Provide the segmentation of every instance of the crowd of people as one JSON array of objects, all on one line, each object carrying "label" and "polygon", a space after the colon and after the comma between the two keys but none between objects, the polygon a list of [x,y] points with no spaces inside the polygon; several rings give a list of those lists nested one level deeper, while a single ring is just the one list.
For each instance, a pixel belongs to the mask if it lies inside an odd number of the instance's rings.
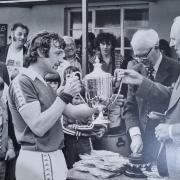
[{"label": "crowd of people", "polygon": [[[42,31],[36,34],[28,41],[29,28],[21,23],[15,23],[11,29],[10,44],[0,48],[0,178],[3,180],[30,180],[34,179],[38,180],[47,179],[67,179],[67,169],[72,168],[74,163],[80,160],[79,154],[90,154],[93,147],[92,138],[100,139],[106,134],[116,134],[122,130],[126,131],[130,141],[130,148],[133,154],[142,154],[143,161],[153,163],[157,162],[159,173],[163,176],[168,176],[172,180],[178,180],[180,177],[180,166],[178,154],[180,149],[179,140],[180,131],[179,128],[179,113],[178,109],[179,103],[179,87],[180,63],[176,60],[170,57],[170,48],[165,40],[160,40],[157,32],[152,29],[148,29],[138,30],[133,36],[131,40],[132,54],[131,61],[125,63],[126,59],[119,53],[115,52],[117,39],[112,33],[100,33],[96,36],[92,33],[88,33],[88,58],[86,61],[87,73],[91,73],[97,56],[100,60],[102,70],[114,76],[113,89],[113,97],[117,94],[121,79],[124,83],[122,90],[113,106],[108,110],[107,114],[110,124],[93,125],[93,114],[99,114],[98,109],[89,106],[85,100],[85,89],[83,84],[82,67],[81,47],[82,37],[78,40],[74,40],[72,36],[62,36],[53,32]],[[171,39],[170,46],[175,48],[178,55],[180,55],[180,17],[176,17],[174,21],[171,30],[170,37]]]}]

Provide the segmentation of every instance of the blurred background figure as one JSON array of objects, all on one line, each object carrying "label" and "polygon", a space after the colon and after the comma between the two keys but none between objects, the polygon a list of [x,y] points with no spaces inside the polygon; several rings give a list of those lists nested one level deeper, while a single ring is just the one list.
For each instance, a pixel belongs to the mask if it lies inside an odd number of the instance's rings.
[{"label": "blurred background figure", "polygon": [[64,51],[65,55],[64,59],[68,61],[69,62],[71,66],[77,67],[80,71],[81,73],[82,71],[82,70],[80,62],[80,58],[77,56],[76,51],[76,46],[75,42],[73,38],[69,36],[64,36],[63,38],[65,42],[65,47]]},{"label": "blurred background figure", "polygon": [[[102,69],[106,72],[111,73],[113,75],[115,68],[115,54],[114,52],[116,44],[116,39],[114,35],[109,33],[101,33],[99,34],[98,34],[95,40],[95,49],[96,51],[95,56],[98,56],[102,65]],[[93,69],[93,63],[95,62],[95,58],[90,58],[88,61],[88,67],[90,73]]]},{"label": "blurred background figure", "polygon": [[59,87],[61,83],[60,75],[58,73],[54,74],[56,73],[52,74],[48,74],[45,76],[45,80],[47,83],[49,85],[53,88],[56,93],[57,91],[57,90]]},{"label": "blurred background figure", "polygon": [[[63,131],[65,135],[64,144],[65,142],[64,152],[66,160],[67,166],[69,169],[72,168],[74,163],[80,160],[80,159],[79,155],[84,154],[90,154],[92,149],[91,144],[91,136],[95,136],[100,138],[104,135],[105,131],[106,133],[107,125],[103,124],[96,127],[92,124],[92,117],[86,118],[82,120],[78,119],[76,120],[69,118],[68,117],[64,115],[61,119],[63,130]],[[75,73],[79,78],[79,79],[83,78],[78,68],[73,66],[68,66],[64,72],[64,85],[65,87],[68,78]],[[81,92],[81,93],[77,95],[73,98],[72,103],[74,105],[85,104],[85,102],[83,98],[85,98],[84,92],[83,88]]]},{"label": "blurred background figure", "polygon": [[171,57],[171,47],[169,46],[169,42],[168,41],[164,39],[160,39],[159,44],[159,48],[162,54],[166,56]]},{"label": "blurred background figure", "polygon": [[[1,180],[5,180],[5,174],[7,169],[7,165],[8,161],[14,159],[15,157],[15,155],[13,143],[11,139],[8,134],[8,118],[9,118],[8,114],[8,110],[6,102],[2,97],[3,97],[3,93],[5,85],[5,83],[2,76],[1,78],[0,76],[0,178]],[[13,174],[12,175],[13,177]]]},{"label": "blurred background figure", "polygon": [[11,31],[11,43],[5,46],[1,47],[0,52],[0,61],[2,61],[6,63],[8,69],[10,80],[12,80],[19,72],[19,68],[20,68],[27,65],[24,64],[24,56],[27,52],[27,50],[25,46],[25,42],[26,43],[29,31],[28,27],[21,23],[15,23],[12,28]]}]

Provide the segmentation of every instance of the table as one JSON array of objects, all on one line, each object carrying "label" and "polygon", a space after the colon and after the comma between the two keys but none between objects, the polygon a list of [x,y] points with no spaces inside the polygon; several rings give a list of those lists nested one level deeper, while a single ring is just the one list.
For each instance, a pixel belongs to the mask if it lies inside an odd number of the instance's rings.
[{"label": "table", "polygon": [[[73,170],[75,169],[71,169],[68,171],[68,175],[67,179],[70,180],[102,180],[99,178],[97,178],[93,176],[88,173],[84,173]],[[106,179],[102,179],[105,180],[148,180],[145,178],[139,178],[141,179],[137,178],[131,178],[127,177],[124,175],[119,175],[121,176],[117,176],[112,178]]]}]

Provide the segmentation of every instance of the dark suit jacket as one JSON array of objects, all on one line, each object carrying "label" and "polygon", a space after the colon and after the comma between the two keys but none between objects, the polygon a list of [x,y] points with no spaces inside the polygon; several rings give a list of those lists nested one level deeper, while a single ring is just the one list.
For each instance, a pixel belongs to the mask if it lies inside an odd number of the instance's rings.
[{"label": "dark suit jacket", "polygon": [[[160,123],[157,121],[148,120],[147,115],[147,110],[150,106],[150,110],[158,112],[163,113],[166,111],[167,107],[167,101],[163,102],[163,106],[162,107],[162,102],[158,101],[158,97],[154,99],[155,98],[151,99],[148,98],[149,94],[148,92],[143,92],[145,93],[145,97],[139,97],[130,91],[128,91],[127,100],[124,107],[124,114],[127,130],[132,127],[136,126],[140,127],[140,129],[142,133],[142,137],[144,146],[142,154],[145,161],[152,161],[152,160],[156,161],[156,160],[160,145],[155,136],[155,127]],[[155,79],[155,81],[160,83],[166,86],[171,86],[173,82],[174,83],[175,83],[180,73],[180,66],[179,62],[164,56],[163,56],[162,60],[158,69]],[[162,158],[162,159],[166,159],[165,153],[164,155],[163,153]],[[167,173],[166,167],[163,173],[166,175]],[[165,167],[165,161],[160,164],[164,165],[161,167]],[[146,72],[142,70],[144,69],[140,69],[141,73],[145,73]],[[155,103],[151,103],[152,100],[157,102]]]},{"label": "dark suit jacket", "polygon": [[[136,95],[140,97],[144,98],[150,101],[152,105],[157,103],[157,102],[166,108],[167,108],[166,113],[165,119],[165,123],[170,124],[179,124],[180,122],[180,77],[179,77],[173,89],[171,88],[166,87],[158,83],[154,83],[148,79],[144,78],[142,83],[140,87],[139,87]],[[177,150],[180,146],[179,142],[180,136],[174,136],[174,141],[170,140],[166,141],[166,152],[167,162],[169,173],[174,173],[178,171],[177,169],[178,167],[176,161],[173,159],[179,156],[179,151]],[[176,171],[171,172],[174,167]]]},{"label": "dark suit jacket", "polygon": [[2,62],[0,62],[0,77],[2,77],[3,81],[9,86],[10,81],[9,83],[9,77],[7,69],[6,64]]},{"label": "dark suit jacket", "polygon": [[[10,44],[7,45],[0,48],[0,61],[1,61],[5,63],[6,63],[6,60],[8,51]],[[23,50],[23,54],[25,55],[27,53],[27,49],[24,45]],[[23,66],[25,64],[23,61]]]},{"label": "dark suit jacket", "polygon": [[[145,99],[138,97],[135,95],[130,91],[128,91],[127,99],[124,108],[124,114],[126,125],[127,130],[130,130],[128,129],[135,126],[139,126],[142,132],[145,130],[147,122],[147,102],[149,102]],[[174,83],[175,83],[180,73],[180,64],[179,62],[165,56],[163,56],[162,60],[159,67],[155,78],[155,82],[158,82],[166,86],[171,86],[173,82]],[[151,110],[163,113],[166,109],[166,108],[162,106],[157,102],[155,105],[154,103],[152,107],[151,105]],[[146,94],[147,96],[149,95],[147,94]]]}]

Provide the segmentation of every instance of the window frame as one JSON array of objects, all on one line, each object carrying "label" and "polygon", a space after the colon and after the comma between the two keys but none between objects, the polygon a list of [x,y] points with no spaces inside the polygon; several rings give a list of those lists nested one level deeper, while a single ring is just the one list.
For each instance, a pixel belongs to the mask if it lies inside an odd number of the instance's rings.
[{"label": "window frame", "polygon": [[[138,26],[131,27],[125,27],[124,23],[125,19],[124,19],[125,14],[124,14],[126,9],[148,9],[149,11],[149,3],[138,3],[136,4],[122,4],[118,5],[98,6],[89,6],[88,8],[88,12],[92,11],[92,27],[91,32],[94,33],[95,33],[95,30],[100,29],[109,29],[111,28],[101,27],[95,27],[96,19],[96,11],[99,10],[113,10],[118,9],[120,12],[120,27],[111,27],[114,29],[120,29],[120,34],[121,40],[120,45],[121,43],[121,47],[118,47],[115,49],[119,50],[124,57],[124,51],[127,50],[131,49],[131,47],[125,47],[124,41],[125,35],[124,37],[126,28],[129,29],[138,29],[136,30],[143,28],[148,28],[149,26],[149,18],[148,21],[148,25],[145,27],[136,27]],[[68,20],[67,27],[67,33],[70,37],[70,33],[73,29],[69,26],[71,26],[71,12],[82,12],[82,9],[77,7],[75,8],[71,8],[67,10],[67,18],[68,16],[67,22]]]}]

